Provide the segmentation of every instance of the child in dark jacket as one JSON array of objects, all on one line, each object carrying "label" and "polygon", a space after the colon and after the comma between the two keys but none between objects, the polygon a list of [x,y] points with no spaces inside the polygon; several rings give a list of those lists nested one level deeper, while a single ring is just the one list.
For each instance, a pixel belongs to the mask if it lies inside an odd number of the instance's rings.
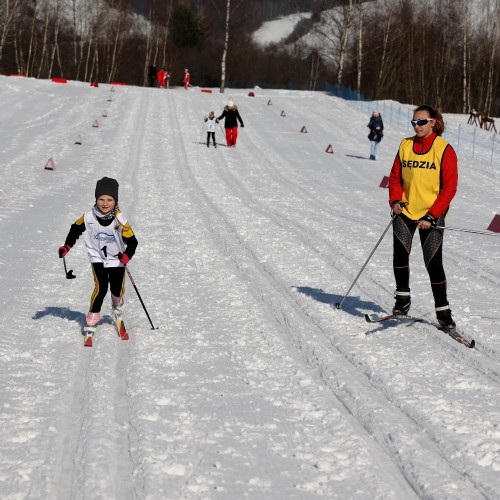
[{"label": "child in dark jacket", "polygon": [[63,246],[58,249],[59,258],[65,257],[80,236],[84,233],[84,241],[91,264],[95,286],[90,301],[90,306],[83,331],[85,338],[85,345],[91,347],[93,335],[100,320],[100,311],[109,286],[111,291],[112,312],[121,338],[126,341],[128,337],[122,318],[124,303],[123,297],[124,293],[125,267],[133,256],[137,247],[138,243],[131,226],[121,212],[118,206],[118,183],[115,179],[104,177],[97,182],[95,190],[95,205],[72,224]]}]

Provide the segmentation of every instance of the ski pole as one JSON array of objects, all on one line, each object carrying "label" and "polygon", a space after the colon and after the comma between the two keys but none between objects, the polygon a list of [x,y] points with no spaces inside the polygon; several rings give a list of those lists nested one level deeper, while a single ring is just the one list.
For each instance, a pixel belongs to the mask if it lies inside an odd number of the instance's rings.
[{"label": "ski pole", "polygon": [[137,287],[129,270],[127,266],[125,264],[125,269],[132,284],[135,290],[143,308],[151,325],[151,329],[154,330],[158,328],[155,328],[143,301]]},{"label": "ski pole", "polygon": [[482,231],[467,229],[451,227],[441,226],[436,226],[436,229],[443,229],[469,233],[486,235],[493,236],[500,236],[500,233],[497,233],[489,231]]},{"label": "ski pole", "polygon": [[69,279],[73,279],[77,277],[73,274],[73,270],[67,271],[66,260],[65,262],[65,258],[63,255],[63,259],[64,269],[66,274],[66,278]]},{"label": "ski pole", "polygon": [[[397,217],[397,214],[393,213],[391,220],[379,239],[365,262],[353,282],[344,296],[341,301],[336,303],[335,306],[337,309],[341,309],[341,307],[344,301],[349,294],[352,289],[362,273],[369,261],[378,247],[385,235],[393,223],[395,218]],[[399,204],[403,205],[402,203]]]}]

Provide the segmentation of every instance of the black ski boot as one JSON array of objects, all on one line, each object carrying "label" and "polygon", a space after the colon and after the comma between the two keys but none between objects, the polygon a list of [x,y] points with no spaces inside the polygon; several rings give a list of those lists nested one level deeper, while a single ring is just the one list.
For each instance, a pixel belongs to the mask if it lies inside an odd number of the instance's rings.
[{"label": "black ski boot", "polygon": [[441,308],[436,308],[436,315],[438,322],[441,326],[443,330],[450,332],[456,331],[456,324],[453,319],[451,313],[449,306],[446,306]]},{"label": "black ski boot", "polygon": [[402,289],[396,290],[395,294],[396,302],[392,312],[395,315],[407,315],[410,309],[411,301],[410,292],[410,288],[406,289]]}]

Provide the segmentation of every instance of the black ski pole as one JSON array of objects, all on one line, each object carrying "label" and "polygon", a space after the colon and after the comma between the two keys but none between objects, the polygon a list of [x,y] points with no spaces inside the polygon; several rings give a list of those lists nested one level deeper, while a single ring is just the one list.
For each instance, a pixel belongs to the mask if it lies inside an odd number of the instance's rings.
[{"label": "black ski pole", "polygon": [[65,262],[65,258],[63,255],[63,261],[66,277],[66,279],[73,279],[77,277],[73,274],[73,270],[67,271],[66,260]]},{"label": "black ski pole", "polygon": [[[341,309],[342,304],[356,283],[366,266],[378,247],[387,232],[393,223],[395,218],[398,216],[394,212],[391,217],[391,220],[379,239],[365,262],[353,282],[344,296],[341,301],[336,303],[335,306],[337,309]],[[408,203],[400,203],[401,207]]]},{"label": "black ski pole", "polygon": [[487,235],[492,236],[500,236],[500,233],[493,232],[489,231],[482,231],[467,229],[451,227],[443,226],[436,226],[436,229],[450,230],[475,234]]},{"label": "black ski pole", "polygon": [[155,328],[143,301],[133,278],[127,266],[125,264],[125,268],[129,278],[135,290],[143,308],[151,325],[151,326],[152,331],[153,330],[158,328]]}]

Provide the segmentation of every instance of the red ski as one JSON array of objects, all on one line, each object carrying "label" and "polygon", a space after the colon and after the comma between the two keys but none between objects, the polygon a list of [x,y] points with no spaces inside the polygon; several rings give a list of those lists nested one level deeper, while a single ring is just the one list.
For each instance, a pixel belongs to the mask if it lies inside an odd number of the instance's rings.
[{"label": "red ski", "polygon": [[124,323],[123,320],[119,319],[116,322],[116,326],[118,331],[119,337],[120,335],[121,340],[129,340],[129,335],[127,331]]}]

